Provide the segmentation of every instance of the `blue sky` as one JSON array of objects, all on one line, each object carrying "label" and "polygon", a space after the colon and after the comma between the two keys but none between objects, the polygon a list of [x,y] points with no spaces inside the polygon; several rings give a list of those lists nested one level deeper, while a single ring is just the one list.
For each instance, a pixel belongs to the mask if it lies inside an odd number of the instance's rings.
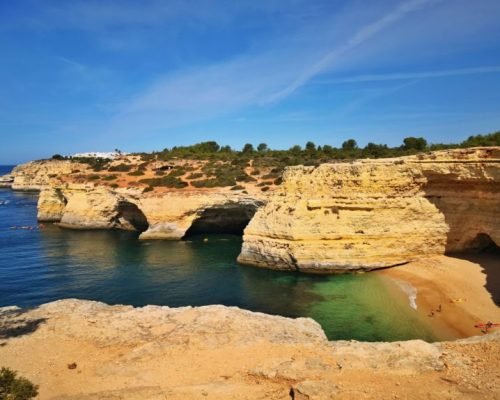
[{"label": "blue sky", "polygon": [[0,164],[16,163],[57,153],[68,154],[80,151],[105,151],[117,148],[126,151],[147,151],[212,139],[239,148],[245,143],[267,142],[273,148],[285,148],[311,140],[318,144],[338,145],[352,136],[362,145],[371,142],[399,145],[405,136],[424,136],[431,142],[460,141],[473,134],[500,130],[500,0],[339,0],[193,1],[0,0]]}]

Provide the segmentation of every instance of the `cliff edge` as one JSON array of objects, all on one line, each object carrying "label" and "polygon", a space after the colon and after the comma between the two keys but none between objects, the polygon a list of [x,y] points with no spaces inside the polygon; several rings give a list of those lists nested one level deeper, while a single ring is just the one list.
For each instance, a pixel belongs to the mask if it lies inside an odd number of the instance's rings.
[{"label": "cliff edge", "polygon": [[249,312],[232,307],[216,306],[174,308],[155,306],[136,308],[129,306],[110,306],[97,302],[77,300],[61,300],[29,310],[12,307],[0,308],[0,358],[2,365],[15,369],[38,385],[40,399],[205,399],[293,399],[298,400],[420,398],[493,399],[500,395],[499,365],[500,337],[498,333],[459,341],[430,344],[419,340],[393,343],[329,342],[318,324],[307,318],[292,319]]}]

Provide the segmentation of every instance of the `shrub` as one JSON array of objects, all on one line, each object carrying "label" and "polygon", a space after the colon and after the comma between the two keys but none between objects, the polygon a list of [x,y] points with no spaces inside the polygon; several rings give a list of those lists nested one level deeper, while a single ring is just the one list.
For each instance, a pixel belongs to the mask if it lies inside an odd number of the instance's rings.
[{"label": "shrub", "polygon": [[273,183],[272,181],[263,181],[259,183],[256,185],[259,187],[270,185],[274,184]]},{"label": "shrub", "polygon": [[54,154],[51,158],[54,160],[64,160],[65,158],[65,157],[59,154]]},{"label": "shrub", "polygon": [[146,187],[143,191],[143,193],[154,191],[154,188],[151,186]]},{"label": "shrub", "polygon": [[112,166],[108,168],[109,171],[114,172],[127,172],[131,170],[133,166],[125,164],[120,164],[118,165]]},{"label": "shrub", "polygon": [[117,175],[106,175],[105,177],[104,175],[102,179],[106,181],[109,181],[117,179]]},{"label": "shrub", "polygon": [[260,170],[256,169],[254,169],[251,173],[251,175],[258,175],[260,174]]},{"label": "shrub", "polygon": [[2,367],[0,371],[0,400],[28,400],[34,398],[38,393],[38,387],[24,377],[19,377],[16,372],[8,368]]},{"label": "shrub", "polygon": [[231,190],[244,190],[245,188],[244,186],[240,185],[236,185],[232,187],[231,186]]},{"label": "shrub", "polygon": [[202,177],[203,177],[204,174],[199,172],[194,172],[190,174],[187,177],[187,179],[191,179],[190,180],[194,179],[198,179]]},{"label": "shrub", "polygon": [[177,177],[168,175],[160,178],[141,179],[139,182],[144,183],[152,187],[158,187],[183,188],[189,185]]},{"label": "shrub", "polygon": [[97,180],[101,178],[101,176],[96,174],[92,174],[88,176],[88,179],[91,180]]},{"label": "shrub", "polygon": [[261,188],[261,191],[265,192],[269,190],[270,189],[269,186],[265,186]]},{"label": "shrub", "polygon": [[144,171],[140,169],[139,170],[133,171],[128,173],[129,176],[140,176],[144,175]]}]

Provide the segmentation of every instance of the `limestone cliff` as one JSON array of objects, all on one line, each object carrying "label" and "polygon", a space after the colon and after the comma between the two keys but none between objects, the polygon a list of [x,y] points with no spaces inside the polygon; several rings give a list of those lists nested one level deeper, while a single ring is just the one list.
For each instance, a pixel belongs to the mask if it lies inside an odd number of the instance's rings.
[{"label": "limestone cliff", "polygon": [[291,167],[286,170],[281,187],[274,193],[267,205],[259,210],[245,230],[243,247],[238,260],[242,263],[271,268],[315,272],[342,272],[356,270],[365,270],[402,264],[420,257],[488,245],[491,241],[500,246],[500,148],[486,148],[450,150],[394,159],[376,160],[362,160],[350,163],[324,164],[317,167]]},{"label": "limestone cliff", "polygon": [[190,228],[203,232],[229,232],[242,231],[259,206],[263,205],[263,200],[250,196],[234,193],[211,191],[170,192],[159,195],[145,194],[136,189],[114,189],[89,185],[72,184],[61,186],[47,186],[41,191],[38,204],[38,221],[59,222],[62,227],[78,229],[113,229],[136,230],[142,232],[140,239],[181,239]]},{"label": "limestone cliff", "polygon": [[22,164],[14,168],[10,175],[14,178],[11,187],[13,190],[32,191],[38,191],[51,184],[62,179],[67,175],[87,171],[88,165],[67,160],[43,160],[39,161],[34,161]]},{"label": "limestone cliff", "polygon": [[216,306],[174,308],[155,306],[136,308],[129,306],[110,306],[97,302],[77,300],[61,300],[32,309],[0,308],[0,358],[2,365],[15,369],[39,386],[39,399],[173,399],[286,399],[305,400],[406,398],[411,399],[472,399],[499,398],[500,382],[498,378],[500,339],[499,333],[460,341],[431,344],[419,340],[391,343],[329,342],[318,324],[309,318],[292,319],[250,312],[233,307]]}]

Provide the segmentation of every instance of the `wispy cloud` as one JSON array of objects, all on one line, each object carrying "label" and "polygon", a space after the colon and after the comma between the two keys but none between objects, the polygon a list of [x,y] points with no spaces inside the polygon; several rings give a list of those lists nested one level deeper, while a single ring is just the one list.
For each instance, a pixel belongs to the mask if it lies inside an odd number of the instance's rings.
[{"label": "wispy cloud", "polygon": [[320,22],[321,29],[318,29],[318,20],[300,32],[296,32],[267,46],[259,52],[239,57],[230,61],[169,75],[156,81],[132,99],[129,104],[117,118],[117,121],[129,121],[135,119],[136,124],[157,124],[163,119],[165,126],[171,126],[181,121],[191,121],[249,106],[260,106],[281,101],[306,84],[314,77],[331,69],[348,57],[349,53],[367,42],[373,37],[417,10],[441,0],[413,0],[401,4],[372,21],[366,23],[352,33],[342,32],[344,39],[340,39],[331,33],[337,33],[338,27],[330,18]]},{"label": "wispy cloud", "polygon": [[467,75],[483,74],[500,73],[500,66],[485,66],[483,67],[479,67],[456,69],[452,69],[437,71],[428,71],[405,73],[374,74],[368,75],[362,75],[343,78],[318,80],[314,82],[317,84],[324,84],[329,85],[329,84],[352,83],[362,82],[385,81],[403,80],[424,79],[458,76]]},{"label": "wispy cloud", "polygon": [[266,100],[270,101],[276,101],[286,97],[298,89],[315,76],[331,67],[335,61],[365,42],[375,35],[404,17],[408,14],[417,10],[430,3],[434,3],[441,0],[413,0],[402,4],[389,13],[377,20],[363,27],[356,33],[344,44],[338,48],[330,50],[322,58],[305,70],[292,82],[283,89],[275,93]]}]

